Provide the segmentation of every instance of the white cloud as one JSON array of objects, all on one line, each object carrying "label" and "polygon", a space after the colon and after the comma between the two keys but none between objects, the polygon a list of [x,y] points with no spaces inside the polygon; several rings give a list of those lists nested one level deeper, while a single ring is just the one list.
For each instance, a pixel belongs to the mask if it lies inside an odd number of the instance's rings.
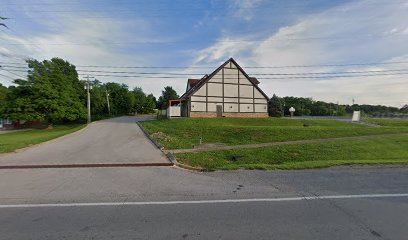
[{"label": "white cloud", "polygon": [[[225,60],[231,55],[237,58],[238,62],[244,66],[270,66],[317,65],[337,63],[350,63],[385,62],[394,59],[404,59],[408,62],[408,37],[405,33],[408,19],[405,8],[401,8],[402,4],[390,4],[386,1],[376,0],[366,0],[346,4],[306,17],[295,25],[283,27],[267,38],[260,41],[241,43],[226,43],[221,41],[201,51],[197,55],[201,62]],[[275,93],[281,96],[292,95],[309,97],[332,102],[351,103],[351,99],[355,98],[358,103],[383,104],[398,106],[408,103],[408,90],[407,75],[363,77],[328,79],[303,79],[261,80],[261,86],[268,95]],[[365,71],[375,69],[383,70],[401,68],[408,69],[408,64],[391,65],[335,67],[294,68],[280,68],[254,71],[247,69],[249,73],[262,72],[279,73],[328,72],[335,71]]]},{"label": "white cloud", "polygon": [[[142,20],[135,19],[119,21],[104,17],[98,18],[94,16],[81,17],[73,14],[59,15],[59,20],[50,22],[48,18],[42,20],[37,18],[37,22],[46,26],[53,31],[36,33],[35,35],[20,35],[13,31],[3,31],[1,35],[2,40],[6,43],[0,49],[0,60],[4,62],[14,62],[18,61],[22,63],[28,58],[34,58],[40,60],[58,57],[65,59],[75,65],[124,66],[137,66],[152,65],[148,57],[135,54],[131,54],[128,50],[129,44],[123,44],[121,43],[146,41],[148,39],[149,27],[147,23]],[[156,87],[163,84],[156,82],[152,85],[153,79],[142,79],[136,78],[132,79],[116,77],[96,77],[104,82],[113,81],[127,84],[132,88],[136,86],[142,86],[146,93],[154,92],[156,95],[161,91]],[[106,68],[97,70],[112,71],[118,71],[118,69]],[[1,73],[15,79],[16,76],[6,72]],[[10,82],[2,82],[7,85]],[[14,72],[20,75],[25,74]]]},{"label": "white cloud", "polygon": [[244,53],[245,51],[254,47],[255,43],[246,41],[245,39],[239,39],[223,38],[217,43],[207,48],[197,51],[196,56],[193,62],[193,64],[201,63],[218,61],[224,62],[226,58],[240,54]]},{"label": "white cloud", "polygon": [[230,0],[231,4],[230,10],[233,12],[233,16],[238,17],[247,21],[250,21],[254,16],[254,8],[258,6],[264,1],[262,0]]},{"label": "white cloud", "polygon": [[[230,57],[234,57],[241,66],[317,65],[335,63],[381,62],[392,61],[408,61],[408,16],[406,12],[407,3],[390,3],[384,0],[351,1],[351,2],[302,19],[296,24],[284,27],[262,39],[250,34],[240,37],[224,35],[210,47],[188,52],[193,55],[192,66],[210,66],[214,68],[203,70],[191,68],[185,69],[182,73],[210,73],[220,64]],[[133,18],[126,20],[117,18],[113,20],[105,16],[100,17],[87,14],[78,15],[68,14],[58,14],[59,18],[52,22],[49,18],[40,18],[36,15],[29,15],[38,24],[45,25],[47,30],[30,35],[21,35],[5,30],[0,33],[3,42],[13,43],[15,45],[1,44],[0,51],[0,60],[8,61],[30,57],[38,59],[48,59],[56,56],[66,59],[76,65],[146,65],[153,66],[159,58],[150,54],[136,54],[129,51],[128,45],[114,44],[126,42],[153,41],[151,35],[155,32],[146,20]],[[269,96],[275,93],[281,96],[292,95],[309,97],[333,102],[350,103],[353,97],[359,103],[383,104],[400,106],[408,102],[406,75],[390,76],[319,79],[303,79],[261,80],[261,86]],[[180,94],[185,90],[187,76],[179,79],[140,78],[136,79],[114,77],[99,77],[103,81],[114,81],[128,84],[131,87],[140,86],[147,92],[153,92],[157,97],[165,85],[173,86]],[[292,73],[315,72],[384,70],[395,68],[408,68],[408,64],[394,65],[298,68],[276,68],[264,70],[246,69],[248,73]],[[248,21],[255,20],[254,9],[262,5],[261,0],[229,0],[231,13]],[[118,71],[106,67],[105,71]]]}]

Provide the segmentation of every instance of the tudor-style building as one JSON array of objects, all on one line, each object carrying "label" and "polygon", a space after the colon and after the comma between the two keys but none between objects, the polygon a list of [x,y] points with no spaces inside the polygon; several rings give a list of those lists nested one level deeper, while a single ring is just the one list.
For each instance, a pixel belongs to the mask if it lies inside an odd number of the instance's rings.
[{"label": "tudor-style building", "polygon": [[264,117],[268,117],[268,109],[267,105],[269,98],[258,86],[259,82],[256,78],[248,76],[246,72],[241,68],[232,57],[212,73],[200,79],[188,79],[186,92],[180,97],[179,101],[181,109],[180,115],[184,117],[250,117],[255,118]]}]

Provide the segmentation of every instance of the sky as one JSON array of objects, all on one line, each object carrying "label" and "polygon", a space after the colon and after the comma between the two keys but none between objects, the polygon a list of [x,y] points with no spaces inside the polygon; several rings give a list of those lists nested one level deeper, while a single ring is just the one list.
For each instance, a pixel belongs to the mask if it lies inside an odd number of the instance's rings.
[{"label": "sky", "polygon": [[9,27],[0,29],[0,83],[7,86],[12,84],[12,79],[26,77],[24,61],[29,58],[40,60],[61,57],[76,66],[82,80],[87,74],[103,82],[111,81],[127,84],[129,88],[140,87],[147,93],[152,93],[158,97],[165,86],[172,86],[181,96],[185,90],[188,78],[198,78],[205,74],[209,74],[232,56],[248,74],[259,79],[261,87],[267,95],[310,97],[314,99],[343,104],[352,104],[353,98],[356,104],[377,104],[400,107],[408,103],[408,0],[284,0],[210,0],[206,1],[162,0],[143,1],[139,0],[73,0],[69,1],[55,0],[1,0],[0,15],[10,18],[3,21]]}]

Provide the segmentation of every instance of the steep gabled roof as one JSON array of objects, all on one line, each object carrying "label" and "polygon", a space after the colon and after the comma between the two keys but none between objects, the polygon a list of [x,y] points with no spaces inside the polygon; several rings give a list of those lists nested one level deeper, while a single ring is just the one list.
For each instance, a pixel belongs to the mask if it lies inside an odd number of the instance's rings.
[{"label": "steep gabled roof", "polygon": [[191,88],[187,90],[186,91],[180,98],[181,99],[185,99],[190,96],[192,95],[206,83],[210,79],[226,65],[230,62],[234,63],[235,65],[253,85],[268,101],[269,97],[258,87],[259,81],[254,77],[249,77],[248,75],[239,65],[233,58],[230,58],[215,70],[209,75],[206,75],[201,79]]},{"label": "steep gabled roof", "polygon": [[188,79],[186,90],[187,91],[192,88],[197,84],[199,83],[201,79]]}]

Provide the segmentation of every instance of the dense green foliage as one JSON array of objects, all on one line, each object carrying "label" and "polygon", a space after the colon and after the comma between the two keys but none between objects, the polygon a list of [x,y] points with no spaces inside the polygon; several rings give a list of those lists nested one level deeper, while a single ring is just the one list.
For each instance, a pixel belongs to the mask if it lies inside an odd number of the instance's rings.
[{"label": "dense green foliage", "polygon": [[283,100],[274,94],[273,95],[268,105],[268,111],[270,116],[273,116],[278,117],[283,116],[284,105]]},{"label": "dense green foliage", "polygon": [[0,83],[0,113],[3,112],[6,104],[6,99],[8,92],[8,88],[7,88]]},{"label": "dense green foliage", "polygon": [[37,129],[19,132],[10,133],[2,134],[0,136],[0,153],[11,152],[17,149],[26,147],[31,145],[36,144],[43,142],[65,135],[76,131],[84,127],[86,125],[74,124],[72,125],[58,125],[51,129]]},{"label": "dense green foliage", "polygon": [[[36,60],[28,60],[27,63],[30,70],[27,76],[27,80],[17,79],[13,82],[17,85],[6,88],[0,85],[0,117],[7,118],[14,120],[39,121],[47,122],[50,124],[56,122],[70,122],[85,121],[87,113],[86,108],[87,97],[84,80],[80,81],[75,66],[64,60],[57,58],[40,62]],[[156,106],[156,100],[152,94],[146,95],[141,88],[136,88],[132,91],[129,90],[127,85],[112,82],[102,83],[97,80],[90,82],[91,111],[92,119],[96,120],[112,116],[123,115],[131,113],[153,113]]]},{"label": "dense green foliage", "polygon": [[[203,168],[207,170],[228,169],[230,170],[242,168],[249,169],[293,169],[316,168],[326,167],[340,165],[363,164],[408,164],[408,136],[403,136],[399,137],[390,137],[378,139],[345,141],[343,142],[327,142],[315,144],[304,144],[275,146],[263,148],[249,149],[239,149],[198,153],[180,154],[176,155],[178,161],[191,166]],[[242,156],[234,162],[231,156]]]},{"label": "dense green foliage", "polygon": [[135,102],[133,110],[136,113],[140,113],[144,114],[153,113],[155,108],[156,108],[156,100],[154,96],[152,94],[146,95],[140,87],[137,87],[133,89],[132,94],[133,94],[135,98]]},{"label": "dense green foliage", "polygon": [[162,91],[162,95],[159,97],[157,105],[158,109],[167,109],[169,100],[175,100],[179,98],[179,96],[175,90],[170,86],[168,86]]},{"label": "dense green foliage", "polygon": [[28,60],[27,62],[30,69],[26,80],[18,79],[14,81],[18,86],[10,89],[10,93],[8,94],[5,108],[3,111],[5,116],[9,117],[14,120],[21,119],[31,121],[35,120],[40,121],[46,121],[50,123],[57,121],[72,121],[84,119],[86,115],[86,110],[81,97],[83,89],[83,86],[79,80],[75,67],[66,61],[58,58],[55,58],[41,62],[34,60]]},{"label": "dense green foliage", "polygon": [[345,105],[333,103],[329,103],[321,101],[315,101],[311,98],[293,97],[285,97],[281,98],[274,95],[269,102],[269,115],[274,117],[278,117],[282,116],[282,108],[285,116],[290,115],[289,110],[290,107],[294,107],[296,109],[295,116],[340,116],[351,115],[355,111],[362,111],[364,115],[375,116],[389,116],[408,113],[408,105],[403,107],[399,109],[395,107],[390,107],[378,105],[360,105],[356,104],[352,105]]},{"label": "dense green foliage", "polygon": [[142,123],[148,132],[159,141],[161,145],[168,149],[175,149],[192,148],[192,144],[198,144],[201,138],[204,143],[221,143],[229,145],[254,144],[254,143],[275,142],[310,139],[341,137],[379,134],[408,132],[408,128],[396,126],[373,127],[345,122],[330,120],[312,120],[290,119],[277,118],[255,119],[223,118],[211,119],[185,118],[183,119],[165,119],[157,121],[150,121]]}]

